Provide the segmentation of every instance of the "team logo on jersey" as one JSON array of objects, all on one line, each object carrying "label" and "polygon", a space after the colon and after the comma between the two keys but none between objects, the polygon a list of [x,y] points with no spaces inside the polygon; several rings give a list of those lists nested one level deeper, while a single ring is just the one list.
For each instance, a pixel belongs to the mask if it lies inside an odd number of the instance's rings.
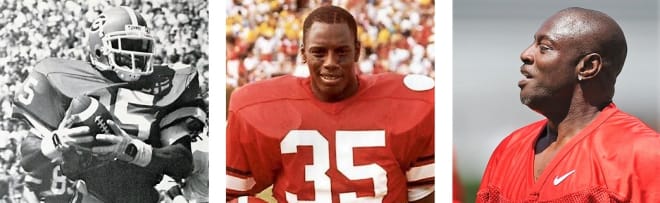
[{"label": "team logo on jersey", "polygon": [[424,91],[429,90],[434,88],[434,80],[431,78],[427,76],[423,75],[411,74],[412,75],[407,75],[405,76],[403,81],[405,86],[410,89],[414,91]]}]

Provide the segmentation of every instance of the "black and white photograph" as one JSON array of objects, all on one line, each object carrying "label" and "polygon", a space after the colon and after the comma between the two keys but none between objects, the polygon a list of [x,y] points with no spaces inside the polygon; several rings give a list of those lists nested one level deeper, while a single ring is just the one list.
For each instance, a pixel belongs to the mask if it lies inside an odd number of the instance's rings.
[{"label": "black and white photograph", "polygon": [[209,86],[209,13],[207,0],[27,0],[0,2],[0,132],[0,202],[8,203],[69,202],[96,202],[115,203],[138,202],[209,202],[208,98]]}]

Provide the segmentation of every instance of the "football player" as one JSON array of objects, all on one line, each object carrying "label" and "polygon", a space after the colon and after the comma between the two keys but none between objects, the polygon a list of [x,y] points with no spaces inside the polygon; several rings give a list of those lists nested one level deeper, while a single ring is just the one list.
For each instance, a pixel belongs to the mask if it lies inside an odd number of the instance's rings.
[{"label": "football player", "polygon": [[425,76],[386,74],[369,76],[357,75],[356,66],[360,50],[354,17],[344,9],[334,6],[323,6],[312,11],[303,23],[303,44],[299,50],[309,69],[310,77],[300,78],[288,75],[250,84],[236,90],[231,97],[227,129],[227,200],[239,202],[252,199],[255,194],[273,184],[273,197],[280,202],[432,202],[434,189],[434,93],[433,80]]},{"label": "football player", "polygon": [[[34,195],[39,201],[57,203],[65,203],[70,202],[74,195],[73,181],[67,178],[62,172],[59,165],[49,162],[31,170],[25,177],[25,185],[28,190],[34,194]],[[31,153],[40,151],[40,144],[42,139],[34,134],[30,134],[24,139],[20,148],[22,154]]]},{"label": "football player", "polygon": [[[86,193],[87,197],[105,202],[158,202],[159,194],[154,188],[164,174],[177,179],[187,177],[193,169],[190,143],[195,130],[189,126],[206,125],[207,115],[202,109],[203,101],[199,98],[200,90],[196,70],[190,66],[171,67],[151,64],[155,40],[152,36],[142,15],[127,7],[113,7],[102,12],[89,28],[89,61],[79,61],[51,58],[40,61],[24,82],[22,92],[17,95],[13,116],[27,120],[33,128],[32,136],[40,138],[40,142],[32,143],[32,150],[23,152],[22,167],[29,173],[52,163],[59,163],[64,175],[73,180],[80,180],[75,188]],[[90,135],[88,126],[70,127],[78,118],[66,114],[71,99],[83,95],[93,97],[114,115],[106,124],[112,129],[112,134]],[[97,146],[86,149],[80,147],[82,143],[91,143],[99,141],[111,143],[107,146]]]},{"label": "football player", "polygon": [[521,53],[522,64],[520,71],[524,77],[519,83],[521,102],[546,118],[516,130],[503,140],[493,153],[486,168],[477,196],[477,202],[554,202],[571,203],[594,202],[660,202],[660,179],[657,174],[660,169],[660,135],[637,118],[620,110],[612,101],[616,79],[623,67],[627,51],[627,44],[623,31],[616,21],[606,14],[595,10],[574,7],[559,11],[544,22],[534,35],[533,43]]}]

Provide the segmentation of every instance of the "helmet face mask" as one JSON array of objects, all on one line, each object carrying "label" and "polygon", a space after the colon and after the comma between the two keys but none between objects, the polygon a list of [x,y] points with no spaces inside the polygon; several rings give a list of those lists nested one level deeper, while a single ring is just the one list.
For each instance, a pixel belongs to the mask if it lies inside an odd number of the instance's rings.
[{"label": "helmet face mask", "polygon": [[141,76],[153,73],[153,60],[155,39],[152,36],[146,26],[146,22],[141,16],[131,9],[124,7],[116,7],[104,11],[91,25],[89,42],[91,51],[90,56],[92,64],[98,69],[102,71],[114,71],[119,78],[124,81],[137,81]]}]

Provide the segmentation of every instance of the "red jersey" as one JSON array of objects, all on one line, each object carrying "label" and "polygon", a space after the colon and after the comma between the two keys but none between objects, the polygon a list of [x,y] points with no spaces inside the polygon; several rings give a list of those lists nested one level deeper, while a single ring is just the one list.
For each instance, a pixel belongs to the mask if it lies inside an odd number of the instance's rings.
[{"label": "red jersey", "polygon": [[251,84],[235,91],[231,98],[227,130],[227,190],[228,200],[243,195],[253,195],[273,184],[273,197],[280,202],[312,201],[317,202],[405,202],[419,199],[433,191],[434,171],[434,107],[433,86],[415,92],[404,85],[404,76],[392,74],[382,74],[371,76],[359,76],[359,89],[355,95],[342,101],[331,103],[321,102],[312,95],[309,78],[285,76]]},{"label": "red jersey", "polygon": [[592,122],[568,142],[555,156],[535,182],[534,177],[534,145],[541,132],[545,130],[547,120],[540,121],[519,129],[503,140],[493,153],[487,166],[477,197],[477,202],[560,202],[564,203],[593,202],[660,202],[660,178],[657,174],[660,170],[660,135],[638,119],[619,110],[613,103],[602,110]]},{"label": "red jersey", "polygon": [[[70,104],[71,99],[77,96],[86,95],[97,98],[113,115],[120,126],[128,133],[156,148],[166,145],[179,138],[160,136],[160,128],[166,122],[189,116],[187,112],[202,111],[199,106],[202,101],[196,99],[200,90],[196,72],[193,67],[174,68],[163,66],[154,66],[154,72],[134,82],[114,82],[108,79],[87,62],[72,60],[48,58],[40,61],[24,82],[23,90],[17,94],[12,117],[26,120],[34,128],[31,132],[37,136],[49,134],[57,128]],[[91,193],[107,202],[154,202],[158,200],[158,193],[153,188],[162,178],[163,171],[150,171],[146,168],[124,162],[114,161],[93,170],[84,167],[94,160],[84,160],[78,162],[74,161],[60,165],[63,173],[70,179],[82,179],[86,182]],[[21,165],[29,172],[51,164],[51,160],[41,153],[39,142],[34,142],[22,155]]]}]

